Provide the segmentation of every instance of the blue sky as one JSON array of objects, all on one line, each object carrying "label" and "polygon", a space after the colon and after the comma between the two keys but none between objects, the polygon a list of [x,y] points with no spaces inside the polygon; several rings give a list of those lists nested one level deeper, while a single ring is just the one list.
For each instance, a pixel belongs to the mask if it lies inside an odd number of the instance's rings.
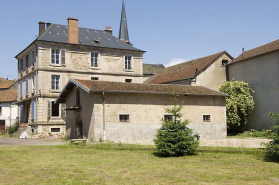
[{"label": "blue sky", "polygon": [[[225,50],[230,53],[233,57],[237,57],[241,52],[242,48],[248,50],[275,40],[279,39],[279,26],[278,21],[279,13],[278,9],[279,5],[279,0],[185,0],[125,0],[126,9],[130,41],[138,48],[147,51],[144,55],[143,63],[161,63],[167,66],[175,63],[205,56]],[[38,34],[38,22],[41,21],[67,25],[67,17],[75,17],[79,19],[79,26],[84,27],[98,29],[105,29],[106,26],[112,26],[114,36],[118,36],[120,20],[122,0],[49,0],[45,1],[35,0],[1,0],[0,13],[0,36],[1,40],[0,45],[0,77],[8,77],[14,79],[17,77],[17,61],[13,58],[34,40]]]}]

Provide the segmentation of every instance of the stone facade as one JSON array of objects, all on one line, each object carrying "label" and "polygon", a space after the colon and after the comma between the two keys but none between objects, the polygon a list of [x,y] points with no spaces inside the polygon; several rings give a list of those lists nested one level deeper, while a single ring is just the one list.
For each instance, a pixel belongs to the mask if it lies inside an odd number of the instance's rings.
[{"label": "stone facade", "polygon": [[[40,41],[36,41],[17,56],[19,66],[18,79],[18,100],[21,105],[19,109],[21,121],[28,123],[34,127],[39,133],[57,131],[55,128],[59,128],[61,133],[65,132],[65,122],[63,118],[64,114],[64,105],[59,105],[59,111],[58,115],[54,116],[49,115],[53,109],[50,110],[48,101],[55,101],[62,89],[70,78],[89,79],[93,78],[104,81],[112,81],[125,82],[126,79],[132,80],[132,83],[142,83],[143,79],[142,64],[142,58],[144,52],[134,51],[87,46],[57,43]],[[91,53],[98,53],[98,67],[92,67],[91,65]],[[125,56],[131,56],[132,70],[125,70]],[[52,64],[52,50],[58,51],[58,64]],[[58,76],[59,80],[53,89],[53,76]],[[62,59],[62,52],[65,52],[65,58]],[[28,66],[26,63],[28,59]],[[62,62],[63,59],[66,63]]]},{"label": "stone facade", "polygon": [[[76,138],[75,134],[77,127],[77,120],[81,121],[83,125],[82,130],[83,138],[95,141],[102,139],[105,132],[105,140],[116,142],[152,144],[157,129],[161,127],[161,119],[163,119],[165,114],[165,109],[173,106],[171,99],[172,95],[162,94],[138,93],[111,93],[107,92],[103,93],[88,93],[80,89],[74,87],[68,95],[66,101],[67,108],[76,106],[77,90],[80,94],[81,109],[67,111],[66,124],[67,134],[72,138]],[[226,118],[225,97],[217,96],[180,96],[177,102],[182,103],[184,107],[182,111],[184,115],[183,119],[189,119],[190,121],[189,127],[193,129],[200,134],[201,139],[207,139],[226,138]],[[129,115],[129,122],[124,122],[120,121],[119,116],[121,115]],[[206,123],[203,119],[203,115],[211,115],[211,121]]]}]

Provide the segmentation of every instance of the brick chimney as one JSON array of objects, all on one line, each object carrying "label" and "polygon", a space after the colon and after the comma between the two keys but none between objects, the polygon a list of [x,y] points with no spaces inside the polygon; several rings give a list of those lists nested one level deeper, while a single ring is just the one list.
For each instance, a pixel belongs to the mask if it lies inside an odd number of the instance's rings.
[{"label": "brick chimney", "polygon": [[106,27],[105,31],[110,34],[112,35],[113,31],[112,31],[111,27],[106,26]]},{"label": "brick chimney", "polygon": [[78,19],[74,18],[68,18],[68,43],[74,44],[78,44],[79,43],[78,40]]},{"label": "brick chimney", "polygon": [[39,23],[39,36],[40,36],[44,33],[45,29],[45,22],[41,21]]}]

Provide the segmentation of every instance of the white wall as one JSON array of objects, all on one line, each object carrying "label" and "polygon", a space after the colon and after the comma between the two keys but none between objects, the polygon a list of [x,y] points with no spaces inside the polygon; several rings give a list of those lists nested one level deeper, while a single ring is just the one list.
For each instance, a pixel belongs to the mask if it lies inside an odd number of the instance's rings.
[{"label": "white wall", "polygon": [[0,114],[0,120],[5,120],[5,122],[6,128],[13,125],[15,123],[16,119],[17,116],[18,118],[18,105],[14,104],[16,103],[14,102],[10,103],[1,103],[0,105],[2,108],[2,114]]}]

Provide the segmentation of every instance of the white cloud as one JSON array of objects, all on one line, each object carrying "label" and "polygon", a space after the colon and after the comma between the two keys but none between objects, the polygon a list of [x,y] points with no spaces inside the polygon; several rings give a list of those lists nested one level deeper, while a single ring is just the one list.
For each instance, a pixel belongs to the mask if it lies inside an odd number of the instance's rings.
[{"label": "white cloud", "polygon": [[168,63],[164,66],[167,67],[182,63],[188,61],[199,58],[195,56],[191,56],[193,57],[188,57],[185,59],[181,58],[177,58],[173,59]]}]

